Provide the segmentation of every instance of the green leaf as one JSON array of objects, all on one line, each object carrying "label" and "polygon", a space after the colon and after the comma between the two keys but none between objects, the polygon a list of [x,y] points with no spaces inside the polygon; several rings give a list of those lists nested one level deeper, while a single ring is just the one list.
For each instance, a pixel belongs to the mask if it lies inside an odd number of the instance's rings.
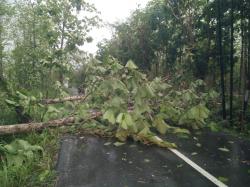
[{"label": "green leaf", "polygon": [[52,106],[49,106],[47,112],[48,113],[59,113],[60,111],[56,108]]},{"label": "green leaf", "polygon": [[150,97],[154,97],[155,95],[155,93],[153,92],[155,92],[152,87],[148,84],[146,84],[146,87],[147,93]]},{"label": "green leaf", "polygon": [[121,141],[126,141],[127,137],[129,136],[129,132],[126,130],[119,128],[116,133],[115,135],[118,140]]},{"label": "green leaf", "polygon": [[130,69],[138,69],[138,68],[132,60],[129,60],[126,65],[125,67],[129,68]]},{"label": "green leaf", "polygon": [[130,114],[126,113],[128,114],[125,114],[124,120],[125,122],[128,126],[132,126],[134,123]]},{"label": "green leaf", "polygon": [[151,132],[149,128],[147,127],[143,128],[138,134],[138,136],[145,137],[149,135],[150,133],[151,135]]},{"label": "green leaf", "polygon": [[153,143],[161,147],[171,148],[175,148],[177,146],[173,143],[170,143],[166,141],[163,140],[157,136],[152,136],[148,138],[150,139],[149,140]]},{"label": "green leaf", "polygon": [[186,124],[191,124],[191,126],[195,129],[199,127],[200,126],[205,124],[205,119],[207,119],[209,115],[210,112],[205,105],[201,104],[200,104],[198,105],[197,105],[188,110],[179,120],[179,124],[181,125]]},{"label": "green leaf", "polygon": [[111,142],[106,142],[104,145],[104,146],[108,146],[111,145]]},{"label": "green leaf", "polygon": [[108,110],[104,113],[103,118],[104,119],[108,120],[111,124],[115,124],[115,120],[116,122],[114,113],[111,109],[109,110]]},{"label": "green leaf", "polygon": [[15,106],[19,106],[17,102],[11,100],[5,99],[5,102],[10,105]]},{"label": "green leaf", "polygon": [[126,130],[128,130],[128,126],[126,122],[123,120],[121,123],[121,127]]},{"label": "green leaf", "polygon": [[113,144],[117,147],[124,145],[126,143],[120,142],[116,142]]},{"label": "green leaf", "polygon": [[225,183],[228,182],[228,178],[220,176],[219,175],[218,180]]},{"label": "green leaf", "polygon": [[111,85],[114,90],[117,89],[124,91],[126,93],[128,93],[127,87],[126,86],[122,81],[117,79],[112,79],[114,80],[110,80],[110,83],[106,82]]},{"label": "green leaf", "polygon": [[116,122],[120,124],[123,120],[124,116],[124,113],[121,113],[117,116],[116,121]]},{"label": "green leaf", "polygon": [[18,91],[16,91],[16,94],[22,99],[27,99],[27,96]]},{"label": "green leaf", "polygon": [[31,161],[34,159],[35,155],[35,153],[39,153],[44,151],[43,150],[40,146],[36,145],[34,145],[28,144],[30,143],[24,140],[18,139],[4,146],[7,160],[7,164],[10,166],[14,166],[19,167],[23,164],[24,161]]},{"label": "green leaf", "polygon": [[186,129],[180,128],[173,128],[173,133],[178,134],[185,134],[190,135],[190,131]]},{"label": "green leaf", "polygon": [[125,100],[124,102],[123,98],[116,96],[112,98],[111,103],[112,107],[119,107],[124,104],[125,104]]},{"label": "green leaf", "polygon": [[116,121],[116,122],[120,124],[123,129],[128,130],[128,128],[133,126],[134,123],[130,114],[126,113],[120,113],[117,118]]},{"label": "green leaf", "polygon": [[219,148],[217,149],[223,152],[230,152],[230,150],[224,147],[223,148]]},{"label": "green leaf", "polygon": [[41,182],[45,181],[45,180],[50,174],[50,170],[46,170],[42,172],[39,176],[39,181]]},{"label": "green leaf", "polygon": [[164,120],[158,118],[154,121],[157,131],[158,129],[158,132],[162,134],[166,134],[167,131],[169,127],[164,121]]}]

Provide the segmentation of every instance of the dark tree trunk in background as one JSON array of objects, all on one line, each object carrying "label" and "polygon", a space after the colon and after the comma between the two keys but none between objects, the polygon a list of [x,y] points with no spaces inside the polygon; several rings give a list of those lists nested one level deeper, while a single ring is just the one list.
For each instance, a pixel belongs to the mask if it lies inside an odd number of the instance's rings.
[{"label": "dark tree trunk in background", "polygon": [[233,77],[234,69],[234,25],[233,27],[234,19],[234,0],[231,0],[231,42],[230,59],[230,121],[232,126],[233,112],[233,79],[234,75]]},{"label": "dark tree trunk in background", "polygon": [[241,26],[240,25],[241,29],[241,48],[240,63],[240,70],[239,85],[239,95],[243,94],[242,93],[242,86],[243,72],[243,68],[244,64],[243,57],[244,56],[243,51],[244,42],[243,41],[244,37],[244,33],[243,20],[243,8],[241,8],[240,18],[241,22],[240,24]]},{"label": "dark tree trunk in background", "polygon": [[226,115],[225,98],[225,93],[224,76],[224,66],[222,50],[222,32],[221,15],[221,0],[217,0],[217,15],[218,23],[217,27],[218,47],[218,61],[220,65],[221,84],[221,88],[222,102],[222,112],[223,118],[224,120],[226,119]]},{"label": "dark tree trunk in background", "polygon": [[[248,103],[250,90],[250,73],[249,69],[250,61],[249,63],[250,58],[249,53],[250,55],[250,15],[248,15],[248,25],[246,23],[246,26],[248,26],[244,31],[245,31],[244,48],[244,59],[245,65],[244,78],[244,92],[243,113],[243,120],[246,120],[246,115]],[[249,12],[247,11],[245,12],[249,14]],[[248,36],[247,34],[248,32]],[[247,8],[247,5],[246,6]]]}]

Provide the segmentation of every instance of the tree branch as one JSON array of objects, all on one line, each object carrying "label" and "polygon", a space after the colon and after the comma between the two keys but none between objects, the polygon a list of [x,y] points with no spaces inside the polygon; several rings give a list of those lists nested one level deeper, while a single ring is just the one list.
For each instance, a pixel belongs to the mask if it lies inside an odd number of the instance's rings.
[{"label": "tree branch", "polygon": [[[50,122],[32,123],[21,124],[9,125],[4,125],[0,126],[0,135],[7,135],[12,134],[25,133],[35,131],[39,131],[46,128],[52,127],[67,126],[74,125],[75,121],[76,123],[76,118],[74,117],[67,117],[69,118],[65,118],[49,121]],[[96,119],[98,117],[102,115],[102,113],[97,111],[93,111],[92,110],[91,115],[88,119],[81,119],[77,121],[84,122],[85,122],[92,119]]]}]

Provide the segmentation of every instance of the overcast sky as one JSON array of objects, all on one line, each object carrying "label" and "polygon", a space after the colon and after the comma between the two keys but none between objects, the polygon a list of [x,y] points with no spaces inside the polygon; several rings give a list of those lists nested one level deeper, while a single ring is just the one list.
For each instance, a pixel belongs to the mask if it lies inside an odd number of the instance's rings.
[{"label": "overcast sky", "polygon": [[[134,10],[140,5],[140,7],[145,7],[145,6],[149,0],[86,0],[89,2],[93,4],[94,4],[97,9],[97,10],[101,12],[100,16],[104,23],[114,23],[118,21],[120,22],[124,21],[127,17],[129,17],[130,13]],[[95,54],[97,50],[97,43],[101,41],[106,38],[106,39],[110,39],[112,34],[111,30],[107,27],[97,29],[93,29],[90,34],[90,36],[92,36],[94,40],[93,42],[89,44],[85,44],[83,47],[84,50],[90,53]]]}]

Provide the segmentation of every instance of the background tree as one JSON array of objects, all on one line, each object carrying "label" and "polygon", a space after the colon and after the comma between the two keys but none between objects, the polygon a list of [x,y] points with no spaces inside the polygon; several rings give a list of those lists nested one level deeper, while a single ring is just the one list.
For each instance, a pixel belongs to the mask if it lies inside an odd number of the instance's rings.
[{"label": "background tree", "polygon": [[[137,9],[126,22],[114,25],[116,31],[113,38],[100,44],[99,51],[97,55],[97,59],[103,59],[110,55],[125,63],[131,59],[152,77],[157,76],[163,76],[171,79],[180,85],[185,86],[187,80],[203,79],[207,84],[209,88],[213,88],[222,94],[221,111],[222,117],[226,120],[226,112],[229,112],[231,117],[238,118],[239,110],[243,111],[243,96],[237,96],[237,87],[233,86],[235,84],[240,84],[240,93],[244,93],[244,99],[247,94],[247,90],[242,87],[246,87],[247,77],[249,70],[248,60],[249,56],[249,35],[249,2],[245,0],[232,2],[231,0],[220,1],[204,0],[191,0],[187,1],[165,0],[151,0],[144,9]],[[221,61],[218,63],[218,56]]]}]

